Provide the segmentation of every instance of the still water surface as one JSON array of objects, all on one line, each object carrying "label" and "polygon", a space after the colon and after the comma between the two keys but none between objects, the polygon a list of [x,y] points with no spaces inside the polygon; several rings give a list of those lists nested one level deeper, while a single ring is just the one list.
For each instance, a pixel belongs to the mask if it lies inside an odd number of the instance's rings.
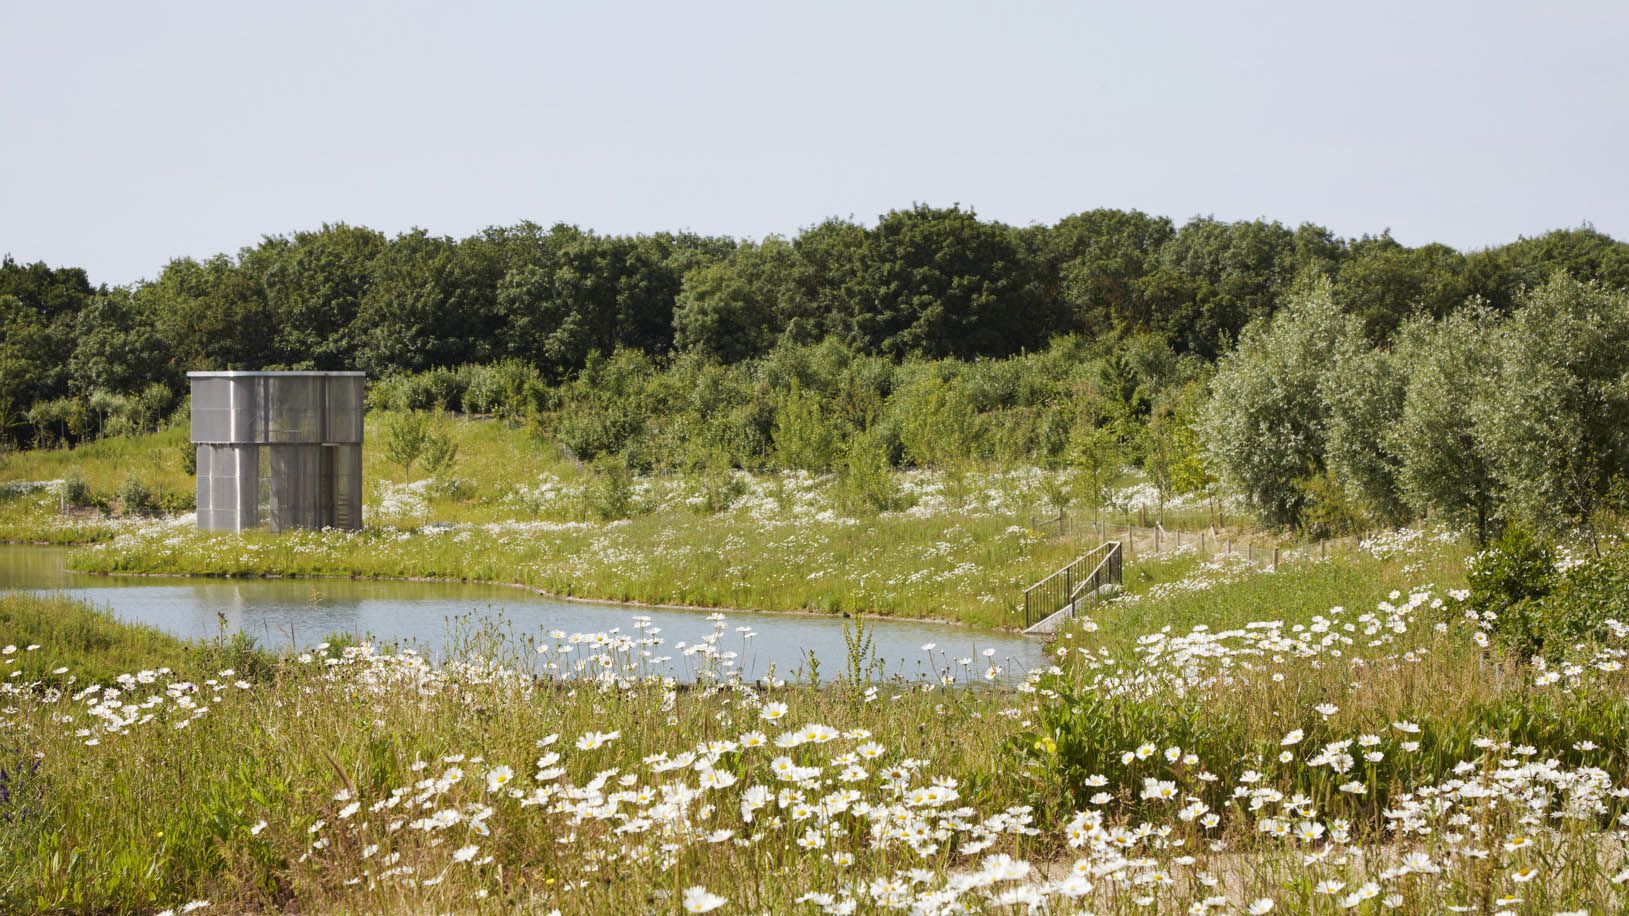
[{"label": "still water surface", "polygon": [[[108,610],[119,619],[147,624],[183,638],[205,638],[242,631],[270,648],[307,648],[340,633],[416,648],[433,658],[443,657],[457,625],[466,630],[476,621],[501,621],[528,649],[554,631],[590,633],[613,630],[632,635],[637,617],[647,617],[665,642],[661,653],[676,658],[665,671],[683,679],[691,669],[676,644],[697,641],[715,630],[707,612],[563,601],[508,587],[464,584],[330,579],[229,579],[98,576],[67,571],[65,548],[0,545],[0,589],[61,593]],[[990,664],[1001,667],[1001,680],[1020,679],[1027,670],[1046,664],[1039,640],[948,625],[875,619],[866,621],[886,674],[916,680],[948,667],[958,680],[983,680]],[[778,676],[791,677],[807,667],[809,652],[815,654],[827,679],[845,669],[848,659],[842,619],[828,616],[728,612],[719,649],[738,652],[738,666],[749,679],[764,676],[772,664]],[[736,628],[751,628],[747,639]]]}]

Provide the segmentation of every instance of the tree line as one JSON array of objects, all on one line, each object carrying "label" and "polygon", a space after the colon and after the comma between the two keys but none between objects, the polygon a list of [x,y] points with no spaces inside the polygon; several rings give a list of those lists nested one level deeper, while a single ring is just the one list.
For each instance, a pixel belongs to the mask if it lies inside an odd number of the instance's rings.
[{"label": "tree line", "polygon": [[1273,317],[1247,327],[1238,347],[1220,360],[1210,384],[1211,395],[1195,421],[1211,467],[1271,523],[1344,531],[1429,517],[1448,521],[1485,539],[1512,521],[1552,534],[1585,533],[1593,538],[1603,520],[1629,511],[1629,291],[1559,273],[1522,293],[1508,314],[1478,303],[1442,316],[1411,317],[1387,342],[1370,341],[1360,319],[1342,309],[1328,280],[1316,279],[1296,291]]},{"label": "tree line", "polygon": [[748,241],[678,232],[616,237],[569,226],[524,223],[454,240],[418,230],[394,236],[343,224],[268,238],[233,255],[172,260],[154,279],[126,287],[94,286],[83,269],[0,261],[0,439],[15,443],[67,440],[147,426],[178,402],[188,369],[362,368],[375,378],[467,365],[513,362],[552,384],[576,378],[599,356],[628,350],[662,361],[681,353],[725,365],[759,359],[777,349],[834,341],[848,352],[890,360],[1001,357],[1041,350],[1063,334],[1096,341],[1149,336],[1177,356],[1210,361],[1230,351],[1247,324],[1271,316],[1295,284],[1322,277],[1338,307],[1373,345],[1386,345],[1410,319],[1456,315],[1470,302],[1497,316],[1515,310],[1522,290],[1542,285],[1557,271],[1612,287],[1629,286],[1629,246],[1588,228],[1564,230],[1468,254],[1443,245],[1404,246],[1386,234],[1346,240],[1319,226],[1197,218],[1182,224],[1136,211],[1093,210],[1044,226],[1016,227],[981,219],[969,209],[917,206],[884,214],[872,227],[834,218],[787,237]]}]

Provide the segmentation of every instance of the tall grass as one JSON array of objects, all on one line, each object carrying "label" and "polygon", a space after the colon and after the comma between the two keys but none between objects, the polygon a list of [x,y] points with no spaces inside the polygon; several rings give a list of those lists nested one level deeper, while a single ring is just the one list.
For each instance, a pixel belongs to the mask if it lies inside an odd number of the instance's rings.
[{"label": "tall grass", "polygon": [[[645,632],[563,638],[543,650],[562,665],[538,679],[522,657],[533,649],[472,632],[444,668],[355,646],[281,658],[262,668],[121,678],[116,696],[85,690],[89,676],[54,685],[8,678],[0,721],[0,909],[131,914],[206,899],[216,911],[678,912],[718,895],[722,912],[938,911],[1023,912],[1044,899],[1051,910],[1121,913],[1245,910],[1268,898],[1280,913],[1622,911],[1621,852],[1629,726],[1623,639],[1575,647],[1554,671],[1503,653],[1449,587],[1460,568],[1460,547],[1418,538],[1397,551],[1253,572],[1190,587],[1199,570],[1175,568],[1163,582],[1190,581],[1179,596],[1146,588],[1055,645],[1070,662],[1011,690],[866,683],[862,634],[850,670],[823,690],[712,679],[691,687],[617,673],[673,646]],[[1203,593],[1219,616],[1164,625]],[[767,788],[764,807],[743,811],[751,786]]]},{"label": "tall grass", "polygon": [[792,519],[764,524],[733,516],[702,517],[676,510],[612,525],[535,526],[270,534],[218,535],[162,528],[75,553],[71,566],[94,572],[179,572],[222,576],[311,575],[427,577],[519,583],[564,596],[726,608],[871,614],[942,619],[996,628],[1021,623],[1014,607],[1024,586],[1074,557],[1083,547],[1079,541],[1038,538],[1000,518],[876,518],[854,523]]}]

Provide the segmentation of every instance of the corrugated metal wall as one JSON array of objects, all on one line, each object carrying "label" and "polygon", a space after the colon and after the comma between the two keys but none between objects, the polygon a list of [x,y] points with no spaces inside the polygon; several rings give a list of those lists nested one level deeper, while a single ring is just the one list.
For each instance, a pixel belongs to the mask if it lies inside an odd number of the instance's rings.
[{"label": "corrugated metal wall", "polygon": [[192,437],[198,456],[197,503],[199,528],[239,531],[265,524],[274,530],[297,527],[361,528],[362,516],[361,455],[365,378],[358,373],[192,373]]}]

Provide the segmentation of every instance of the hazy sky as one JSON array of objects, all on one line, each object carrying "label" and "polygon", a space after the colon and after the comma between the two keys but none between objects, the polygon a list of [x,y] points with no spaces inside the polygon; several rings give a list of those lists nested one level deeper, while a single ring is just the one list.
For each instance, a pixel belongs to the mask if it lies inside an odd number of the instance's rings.
[{"label": "hazy sky", "polygon": [[880,212],[918,202],[971,206],[985,217],[1025,225],[1096,207],[1138,208],[1163,215],[1317,221],[1348,237],[1390,228],[1399,241],[1477,247],[1584,222],[1629,239],[1629,4],[1350,3],[774,3],[236,3],[3,1],[0,20],[0,254],[89,268],[94,282],[122,283],[153,276],[170,257],[234,251],[267,235],[339,221],[460,236],[497,223],[566,221],[612,233],[684,228],[740,236],[791,233],[833,214],[872,222]]}]

